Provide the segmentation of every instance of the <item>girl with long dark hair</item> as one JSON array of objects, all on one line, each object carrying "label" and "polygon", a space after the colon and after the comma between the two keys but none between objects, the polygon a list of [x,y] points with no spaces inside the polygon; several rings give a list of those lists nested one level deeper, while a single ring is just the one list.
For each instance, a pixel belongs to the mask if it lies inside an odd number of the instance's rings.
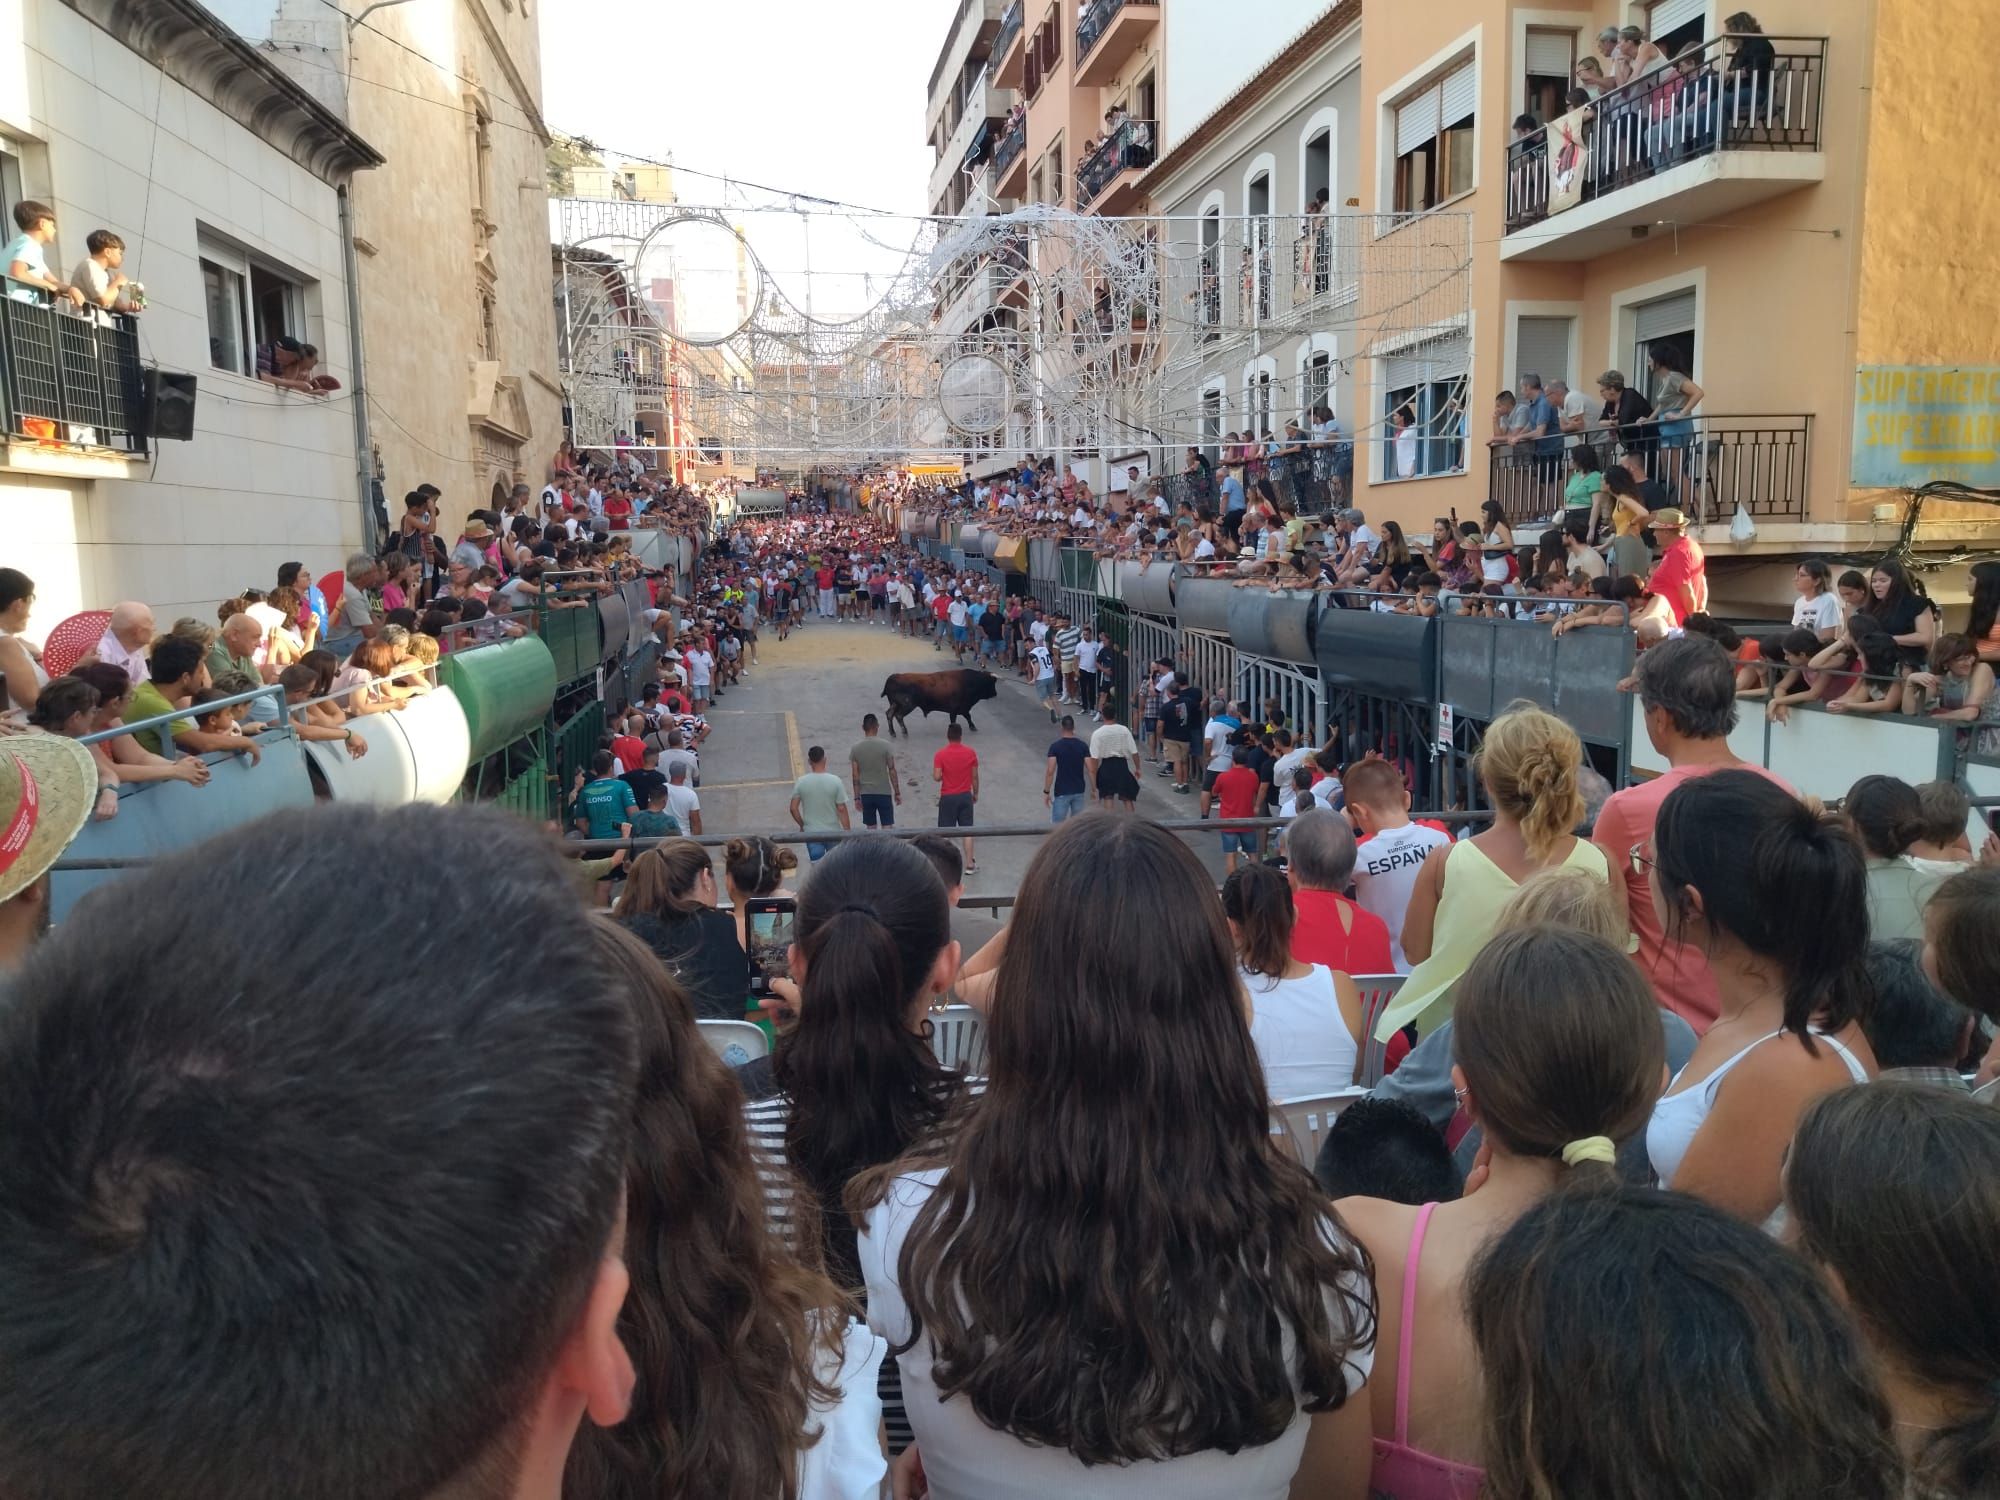
[{"label": "girl with long dark hair", "polygon": [[1987,663],[2000,663],[2000,560],[1988,560],[1974,564],[1970,571],[1972,587],[1967,633],[1974,643],[1980,660]]},{"label": "girl with long dark hair", "polygon": [[1027,868],[1014,925],[1036,941],[1010,944],[1000,963],[988,1032],[990,1073],[986,1093],[943,1148],[907,1158],[874,1189],[862,1251],[872,1321],[897,1347],[920,1453],[902,1461],[958,1500],[1204,1496],[1275,1500],[1291,1495],[1360,1500],[1368,1466],[1367,1380],[1375,1316],[1367,1263],[1296,1160],[1270,1136],[1269,1099],[1245,1018],[1228,931],[1208,877],[1186,845],[1145,820],[1088,816],[1060,826]]},{"label": "girl with long dark hair", "polygon": [[1937,619],[1930,601],[1898,558],[1888,555],[1875,564],[1869,575],[1870,610],[1893,640],[1904,663],[1911,666],[1921,666],[1937,633]]},{"label": "girl with long dark hair", "polygon": [[1992,1495],[2000,1477],[2000,1302],[1992,1291],[2000,1281],[2000,1111],[1957,1093],[1926,1084],[1887,1082],[1822,1098],[1804,1112],[1786,1168],[1786,1199],[1798,1250],[1832,1277],[1874,1349],[1916,1494],[1958,1497]]},{"label": "girl with long dark hair", "polygon": [[1636,871],[1647,871],[1660,927],[1670,938],[1704,950],[1719,993],[1720,1014],[1655,1108],[1647,1133],[1648,1152],[1660,1184],[1694,1194],[1754,1224],[1771,1220],[1779,1206],[1784,1150],[1806,1105],[1821,1093],[1870,1079],[1876,1067],[1861,1026],[1870,1004],[1864,965],[1869,934],[1864,854],[1852,834],[1761,774],[1724,769],[1684,783],[1667,796],[1657,816],[1653,839],[1629,852]]},{"label": "girl with long dark hair", "polygon": [[624,1260],[632,1280],[617,1329],[637,1375],[631,1412],[615,1429],[582,1423],[564,1473],[563,1500],[657,1500],[694,1495],[719,1500],[873,1500],[884,1472],[876,1378],[886,1345],[852,1318],[847,1300],[810,1262],[792,1258],[769,1230],[737,1089],[721,1061],[700,1041],[688,995],[628,931],[605,921],[597,930],[608,968],[629,995],[637,1023],[640,1063],[633,1146],[627,1167]]}]

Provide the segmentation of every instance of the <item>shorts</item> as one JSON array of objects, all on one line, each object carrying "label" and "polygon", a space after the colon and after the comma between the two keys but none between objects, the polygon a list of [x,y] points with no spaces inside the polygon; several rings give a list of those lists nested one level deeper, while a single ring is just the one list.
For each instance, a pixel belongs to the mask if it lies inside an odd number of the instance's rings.
[{"label": "shorts", "polygon": [[1218,777],[1220,773],[1212,768],[1203,770],[1202,777],[1202,791],[1207,792],[1212,792]]},{"label": "shorts", "polygon": [[966,641],[968,632],[966,626],[960,625],[951,626],[952,638],[955,644],[962,644]]},{"label": "shorts", "polygon": [[1100,763],[1097,773],[1096,784],[1098,794],[1101,799],[1116,799],[1128,802],[1136,801],[1140,790],[1127,761],[1119,759]]},{"label": "shorts", "polygon": [[1062,658],[1060,665],[1060,672],[1066,678],[1076,672],[1077,668],[1076,658]]},{"label": "shorts", "polygon": [[1170,738],[1165,741],[1167,758],[1174,771],[1176,780],[1185,781],[1187,768],[1189,763],[1189,747],[1185,741]]},{"label": "shorts", "polygon": [[861,793],[858,800],[864,827],[894,826],[894,794],[879,794]]},{"label": "shorts", "polygon": [[937,826],[941,828],[973,827],[974,801],[970,792],[939,796]]},{"label": "shorts", "polygon": [[1241,832],[1224,832],[1220,835],[1223,854],[1239,853],[1253,857],[1257,856],[1259,836],[1254,830]]},{"label": "shorts", "polygon": [[1155,714],[1147,714],[1142,717],[1142,738],[1148,738],[1159,729],[1161,721],[1159,716]]}]

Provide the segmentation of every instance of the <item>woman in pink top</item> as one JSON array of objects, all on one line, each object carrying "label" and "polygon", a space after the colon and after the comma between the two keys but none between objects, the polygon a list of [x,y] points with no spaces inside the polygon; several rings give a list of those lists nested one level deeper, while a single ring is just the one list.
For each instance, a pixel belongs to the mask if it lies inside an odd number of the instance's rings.
[{"label": "woman in pink top", "polygon": [[1664,1036],[1654,1001],[1632,964],[1603,938],[1563,927],[1539,925],[1501,933],[1488,943],[1455,986],[1453,1083],[1463,1113],[1484,1130],[1484,1144],[1464,1198],[1414,1206],[1366,1198],[1342,1199],[1336,1213],[1374,1259],[1380,1327],[1369,1391],[1376,1437],[1369,1493],[1387,1500],[1475,1500],[1481,1489],[1484,1394],[1467,1319],[1463,1288],[1473,1264],[1487,1243],[1576,1173],[1612,1174],[1616,1141],[1636,1133],[1648,1119],[1665,1080]]}]

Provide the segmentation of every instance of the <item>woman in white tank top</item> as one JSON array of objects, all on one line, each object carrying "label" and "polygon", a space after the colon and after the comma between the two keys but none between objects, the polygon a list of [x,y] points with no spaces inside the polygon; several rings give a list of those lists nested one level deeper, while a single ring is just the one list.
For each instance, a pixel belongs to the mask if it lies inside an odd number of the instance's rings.
[{"label": "woman in white tank top", "polygon": [[1288,881],[1271,866],[1253,863],[1231,873],[1223,888],[1223,901],[1248,998],[1251,1036],[1273,1101],[1326,1095],[1355,1084],[1362,1017],[1359,990],[1348,974],[1295,960],[1290,949],[1295,915]]},{"label": "woman in white tank top", "polygon": [[1647,871],[1663,930],[1706,951],[1721,999],[1720,1015],[1657,1104],[1647,1130],[1648,1155],[1661,1185],[1693,1194],[1754,1223],[1777,1229],[1783,1157],[1800,1115],[1815,1096],[1871,1078],[1876,1067],[1861,1027],[1869,998],[1861,978],[1868,940],[1865,865],[1860,847],[1844,827],[1819,817],[1779,785],[1750,772],[1724,771],[1683,784],[1662,803],[1651,842],[1629,853]]},{"label": "woman in white tank top", "polygon": [[49,680],[37,650],[19,634],[25,629],[34,603],[34,582],[24,574],[12,568],[0,568],[0,712],[19,720],[34,706],[40,690]]}]

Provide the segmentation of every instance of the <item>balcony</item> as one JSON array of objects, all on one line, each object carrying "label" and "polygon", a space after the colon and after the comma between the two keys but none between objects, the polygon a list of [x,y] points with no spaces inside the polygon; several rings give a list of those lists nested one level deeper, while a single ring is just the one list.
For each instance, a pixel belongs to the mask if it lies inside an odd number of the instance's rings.
[{"label": "balcony", "polygon": [[988,193],[995,200],[1018,200],[1025,195],[1027,183],[1026,140],[1026,113],[1022,108],[1008,120],[993,150],[988,169]]},{"label": "balcony", "polygon": [[1081,11],[1076,32],[1077,85],[1096,86],[1111,82],[1145,36],[1156,26],[1160,15],[1158,0],[1091,0]]},{"label": "balcony", "polygon": [[990,68],[993,84],[1000,88],[1017,89],[1023,86],[1023,64],[1025,56],[1022,0],[1015,0],[1004,13],[992,45]]},{"label": "balcony", "polygon": [[87,450],[141,458],[148,452],[136,318],[95,310],[76,312],[51,305],[47,293],[8,279],[0,305],[0,419],[8,441],[59,450]]},{"label": "balcony", "polygon": [[[1807,519],[1808,461],[1813,419],[1809,415],[1695,416],[1693,433],[1683,438],[1657,438],[1632,445],[1645,453],[1648,474],[1667,488],[1669,500],[1698,524],[1727,524],[1740,504],[1752,518],[1801,522]],[[1528,452],[1495,451],[1490,461],[1489,490],[1513,525],[1560,515],[1568,464],[1559,456],[1540,461]]]},{"label": "balcony", "polygon": [[1107,215],[1117,214],[1137,197],[1137,181],[1142,170],[1153,165],[1154,122],[1126,119],[1079,163],[1075,180],[1075,200],[1078,211],[1088,210]]},{"label": "balcony", "polygon": [[1769,37],[1775,55],[1767,67],[1731,67],[1731,55],[1741,38],[1714,39],[1672,65],[1603,95],[1588,109],[1568,115],[1509,147],[1503,260],[1585,261],[1627,246],[1658,223],[1698,223],[1824,180],[1821,124],[1826,38]]}]

